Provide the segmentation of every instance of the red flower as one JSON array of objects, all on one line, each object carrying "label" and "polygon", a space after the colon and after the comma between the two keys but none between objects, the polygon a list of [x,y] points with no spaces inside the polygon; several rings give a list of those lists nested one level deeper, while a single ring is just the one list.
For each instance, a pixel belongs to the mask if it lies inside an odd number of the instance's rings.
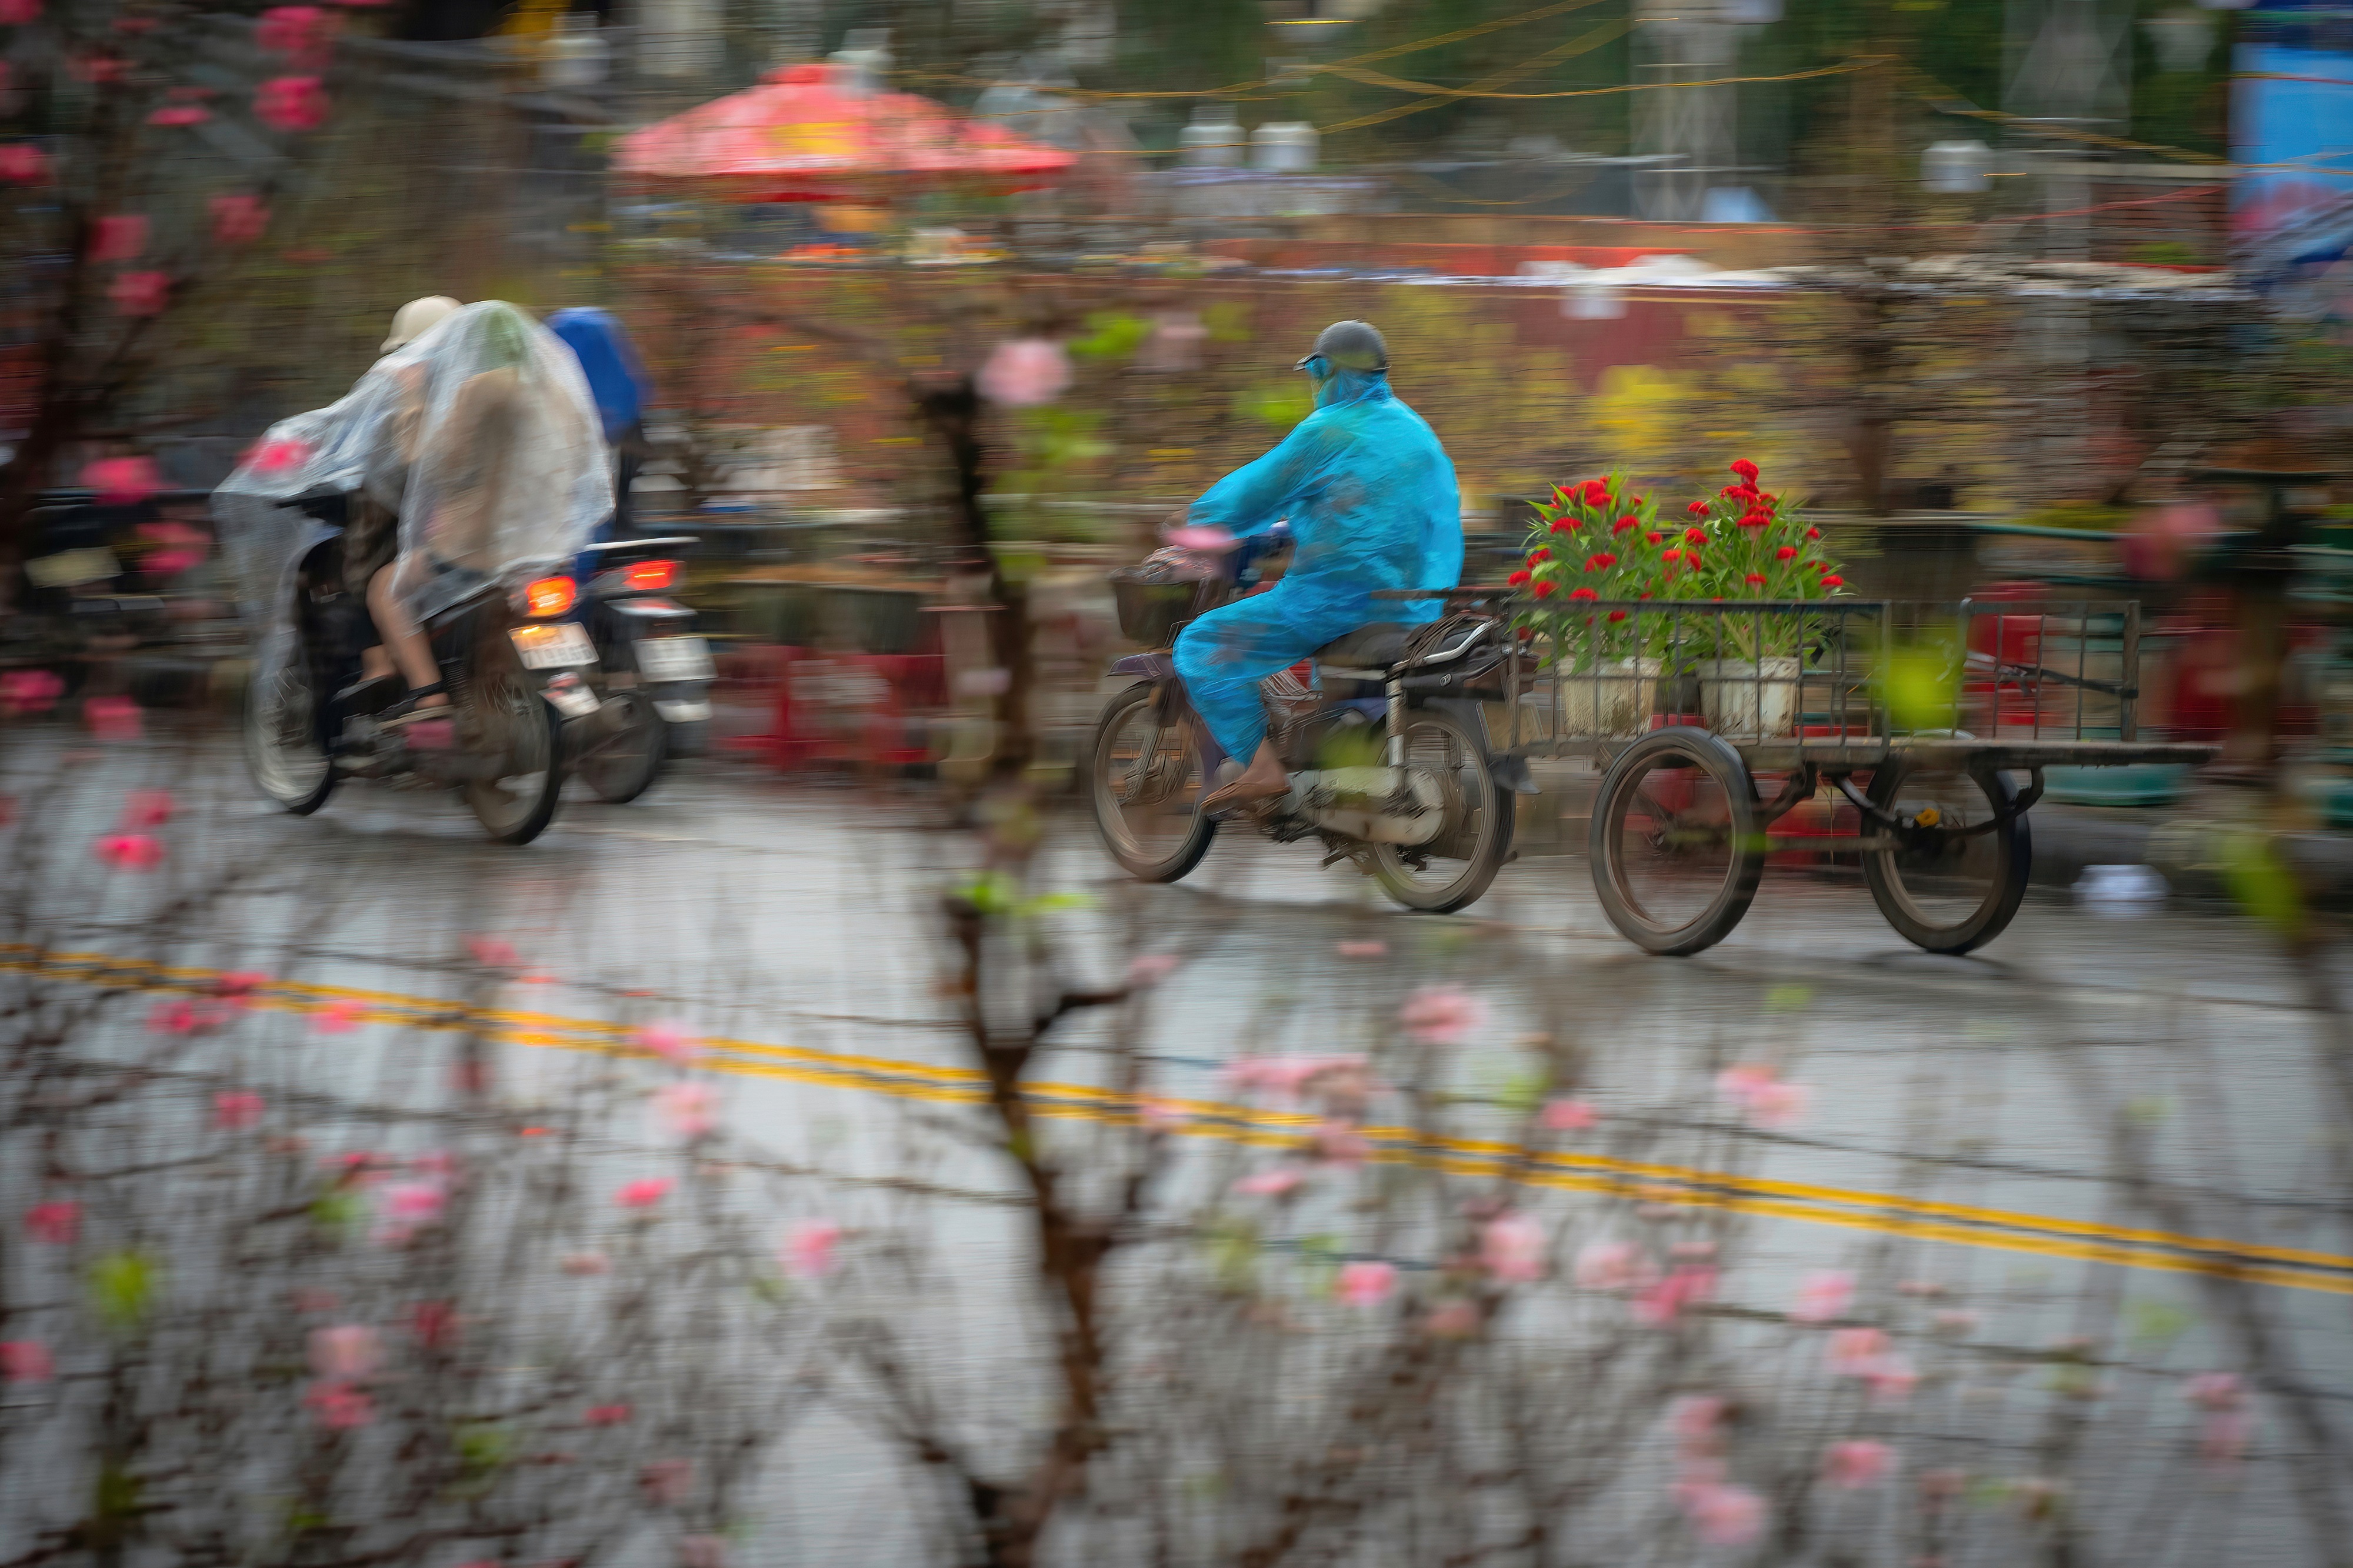
[{"label": "red flower", "polygon": [[1722,488],[1718,493],[1720,498],[1736,499],[1742,495],[1742,489],[1737,484]]},{"label": "red flower", "polygon": [[1778,504],[1778,497],[1770,492],[1761,494],[1758,498],[1760,503],[1768,507]]},{"label": "red flower", "polygon": [[287,76],[269,79],[259,85],[254,101],[255,116],[274,130],[285,132],[314,131],[324,123],[330,102],[317,76]]},{"label": "red flower", "polygon": [[1539,547],[1529,553],[1527,559],[1531,563],[1550,559],[1553,553],[1548,547]]},{"label": "red flower", "polygon": [[1564,517],[1551,523],[1549,531],[1554,533],[1573,532],[1578,525],[1574,520]]},{"label": "red flower", "polygon": [[1776,549],[1776,559],[1786,562],[1794,559],[1799,552],[1796,547],[1785,545]]},{"label": "red flower", "polygon": [[1755,573],[1750,573],[1746,575],[1745,581],[1751,584],[1761,585],[1768,582],[1765,574]]},{"label": "red flower", "polygon": [[1704,530],[1696,527],[1686,529],[1683,538],[1688,543],[1700,544],[1706,542],[1706,535]]},{"label": "red flower", "polygon": [[1576,496],[1566,487],[1556,486],[1554,493],[1556,505],[1565,509],[1576,504]]},{"label": "red flower", "polygon": [[160,313],[167,305],[171,284],[169,274],[160,270],[142,270],[121,273],[108,288],[109,298],[122,314],[137,316],[152,316]]},{"label": "red flower", "polygon": [[210,111],[199,106],[184,104],[158,108],[148,116],[147,124],[164,128],[184,128],[204,123],[211,118]]},{"label": "red flower", "polygon": [[1556,585],[1550,582],[1539,582],[1534,584],[1533,592],[1537,598],[1549,597],[1555,591]]},{"label": "red flower", "polygon": [[1639,519],[1631,514],[1620,517],[1613,527],[1613,533],[1622,533],[1638,526]]},{"label": "red flower", "polygon": [[1609,489],[1606,481],[1597,479],[1587,481],[1583,488],[1583,500],[1588,506],[1598,507],[1605,505],[1609,498]]},{"label": "red flower", "polygon": [[1758,477],[1759,471],[1757,466],[1753,462],[1745,458],[1736,460],[1730,465],[1730,470],[1739,476],[1743,481],[1753,484]]},{"label": "red flower", "polygon": [[1694,549],[1685,551],[1684,560],[1687,565],[1694,569],[1700,568],[1702,562],[1702,557],[1697,550]]},{"label": "red flower", "polygon": [[1753,510],[1745,513],[1739,520],[1739,527],[1760,529],[1769,525],[1772,520],[1769,515],[1762,511]]},{"label": "red flower", "polygon": [[1704,500],[1695,500],[1688,504],[1687,510],[1693,516],[1704,516],[1708,510],[1708,504]]},{"label": "red flower", "polygon": [[1661,531],[1651,531],[1645,535],[1650,544],[1656,545],[1662,542],[1664,536]]},{"label": "red flower", "polygon": [[1532,573],[1525,569],[1513,572],[1507,578],[1507,584],[1514,586],[1523,585],[1532,580]]},{"label": "red flower", "polygon": [[1614,610],[1609,613],[1607,619],[1610,623],[1618,623],[1626,619],[1627,612],[1620,610]]},{"label": "red flower", "polygon": [[1606,570],[1617,564],[1618,558],[1614,553],[1608,552],[1600,552],[1590,556],[1586,563],[1585,571],[1591,572]]},{"label": "red flower", "polygon": [[1821,577],[1820,582],[1826,587],[1837,587],[1843,586],[1845,581],[1842,576],[1835,574],[1830,574]]},{"label": "red flower", "polygon": [[1567,596],[1573,600],[1591,601],[1598,599],[1598,595],[1592,588],[1580,586],[1571,591]]},{"label": "red flower", "polygon": [[1808,527],[1805,537],[1810,540],[1819,540],[1821,536],[1819,527]]},{"label": "red flower", "polygon": [[1681,551],[1674,549],[1670,549],[1663,552],[1661,557],[1662,561],[1670,563],[1679,562],[1682,557]]}]

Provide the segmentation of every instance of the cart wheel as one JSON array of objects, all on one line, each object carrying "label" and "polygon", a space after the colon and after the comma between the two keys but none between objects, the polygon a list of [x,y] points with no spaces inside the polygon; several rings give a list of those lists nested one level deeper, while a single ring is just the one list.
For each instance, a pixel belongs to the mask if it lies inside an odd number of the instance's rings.
[{"label": "cart wheel", "polygon": [[[1908,847],[1863,854],[1864,877],[1879,910],[1900,934],[1926,951],[1951,955],[1968,952],[1990,941],[2008,926],[2023,900],[2031,862],[2031,836],[2021,813],[2003,826],[1968,837],[1943,831],[1923,836]],[[1997,773],[1981,779],[1954,768],[1909,768],[1899,761],[1877,771],[1867,794],[1871,802],[1904,820],[1915,821],[1932,809],[1936,827],[1958,829],[1981,825],[2010,807],[2017,793],[2006,775]],[[1875,823],[1864,823],[1865,833],[1882,831]]]},{"label": "cart wheel", "polygon": [[1766,862],[1751,783],[1740,754],[1723,739],[1698,728],[1674,727],[1651,732],[1620,754],[1603,780],[1591,819],[1589,850],[1596,889],[1606,916],[1621,934],[1651,953],[1676,956],[1696,953],[1720,942],[1738,923],[1755,896]]}]

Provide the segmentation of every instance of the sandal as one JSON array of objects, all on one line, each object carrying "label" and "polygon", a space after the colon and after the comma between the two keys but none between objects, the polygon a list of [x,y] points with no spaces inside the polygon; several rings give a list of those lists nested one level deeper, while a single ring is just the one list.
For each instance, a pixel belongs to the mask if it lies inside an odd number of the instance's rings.
[{"label": "sandal", "polygon": [[1216,790],[1202,800],[1201,808],[1204,813],[1212,814],[1233,810],[1252,812],[1271,805],[1293,793],[1288,779],[1279,784],[1254,783],[1239,779]]},{"label": "sandal", "polygon": [[425,687],[410,689],[406,696],[378,714],[378,723],[385,728],[402,725],[427,716],[450,717],[450,705],[447,702],[428,707],[420,705],[419,699],[438,694],[446,695],[448,690],[446,679]]}]

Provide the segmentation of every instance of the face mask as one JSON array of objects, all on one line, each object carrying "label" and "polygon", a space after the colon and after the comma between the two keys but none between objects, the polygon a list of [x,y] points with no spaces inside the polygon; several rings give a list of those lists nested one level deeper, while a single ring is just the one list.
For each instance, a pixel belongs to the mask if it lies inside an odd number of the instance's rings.
[{"label": "face mask", "polygon": [[1331,363],[1320,355],[1310,357],[1304,368],[1311,381],[1314,403],[1318,407],[1324,406],[1337,380],[1337,372]]}]

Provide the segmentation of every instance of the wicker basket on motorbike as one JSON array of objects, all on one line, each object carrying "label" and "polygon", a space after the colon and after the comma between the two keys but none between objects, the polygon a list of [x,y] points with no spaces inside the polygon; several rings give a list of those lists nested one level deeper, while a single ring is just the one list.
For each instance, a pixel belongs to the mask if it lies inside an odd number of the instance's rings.
[{"label": "wicker basket on motorbike", "polygon": [[1216,606],[1227,590],[1225,580],[1213,564],[1193,552],[1172,547],[1161,550],[1138,565],[1116,569],[1109,574],[1123,636],[1139,647],[1156,649],[1170,647],[1179,630],[1192,619]]}]

